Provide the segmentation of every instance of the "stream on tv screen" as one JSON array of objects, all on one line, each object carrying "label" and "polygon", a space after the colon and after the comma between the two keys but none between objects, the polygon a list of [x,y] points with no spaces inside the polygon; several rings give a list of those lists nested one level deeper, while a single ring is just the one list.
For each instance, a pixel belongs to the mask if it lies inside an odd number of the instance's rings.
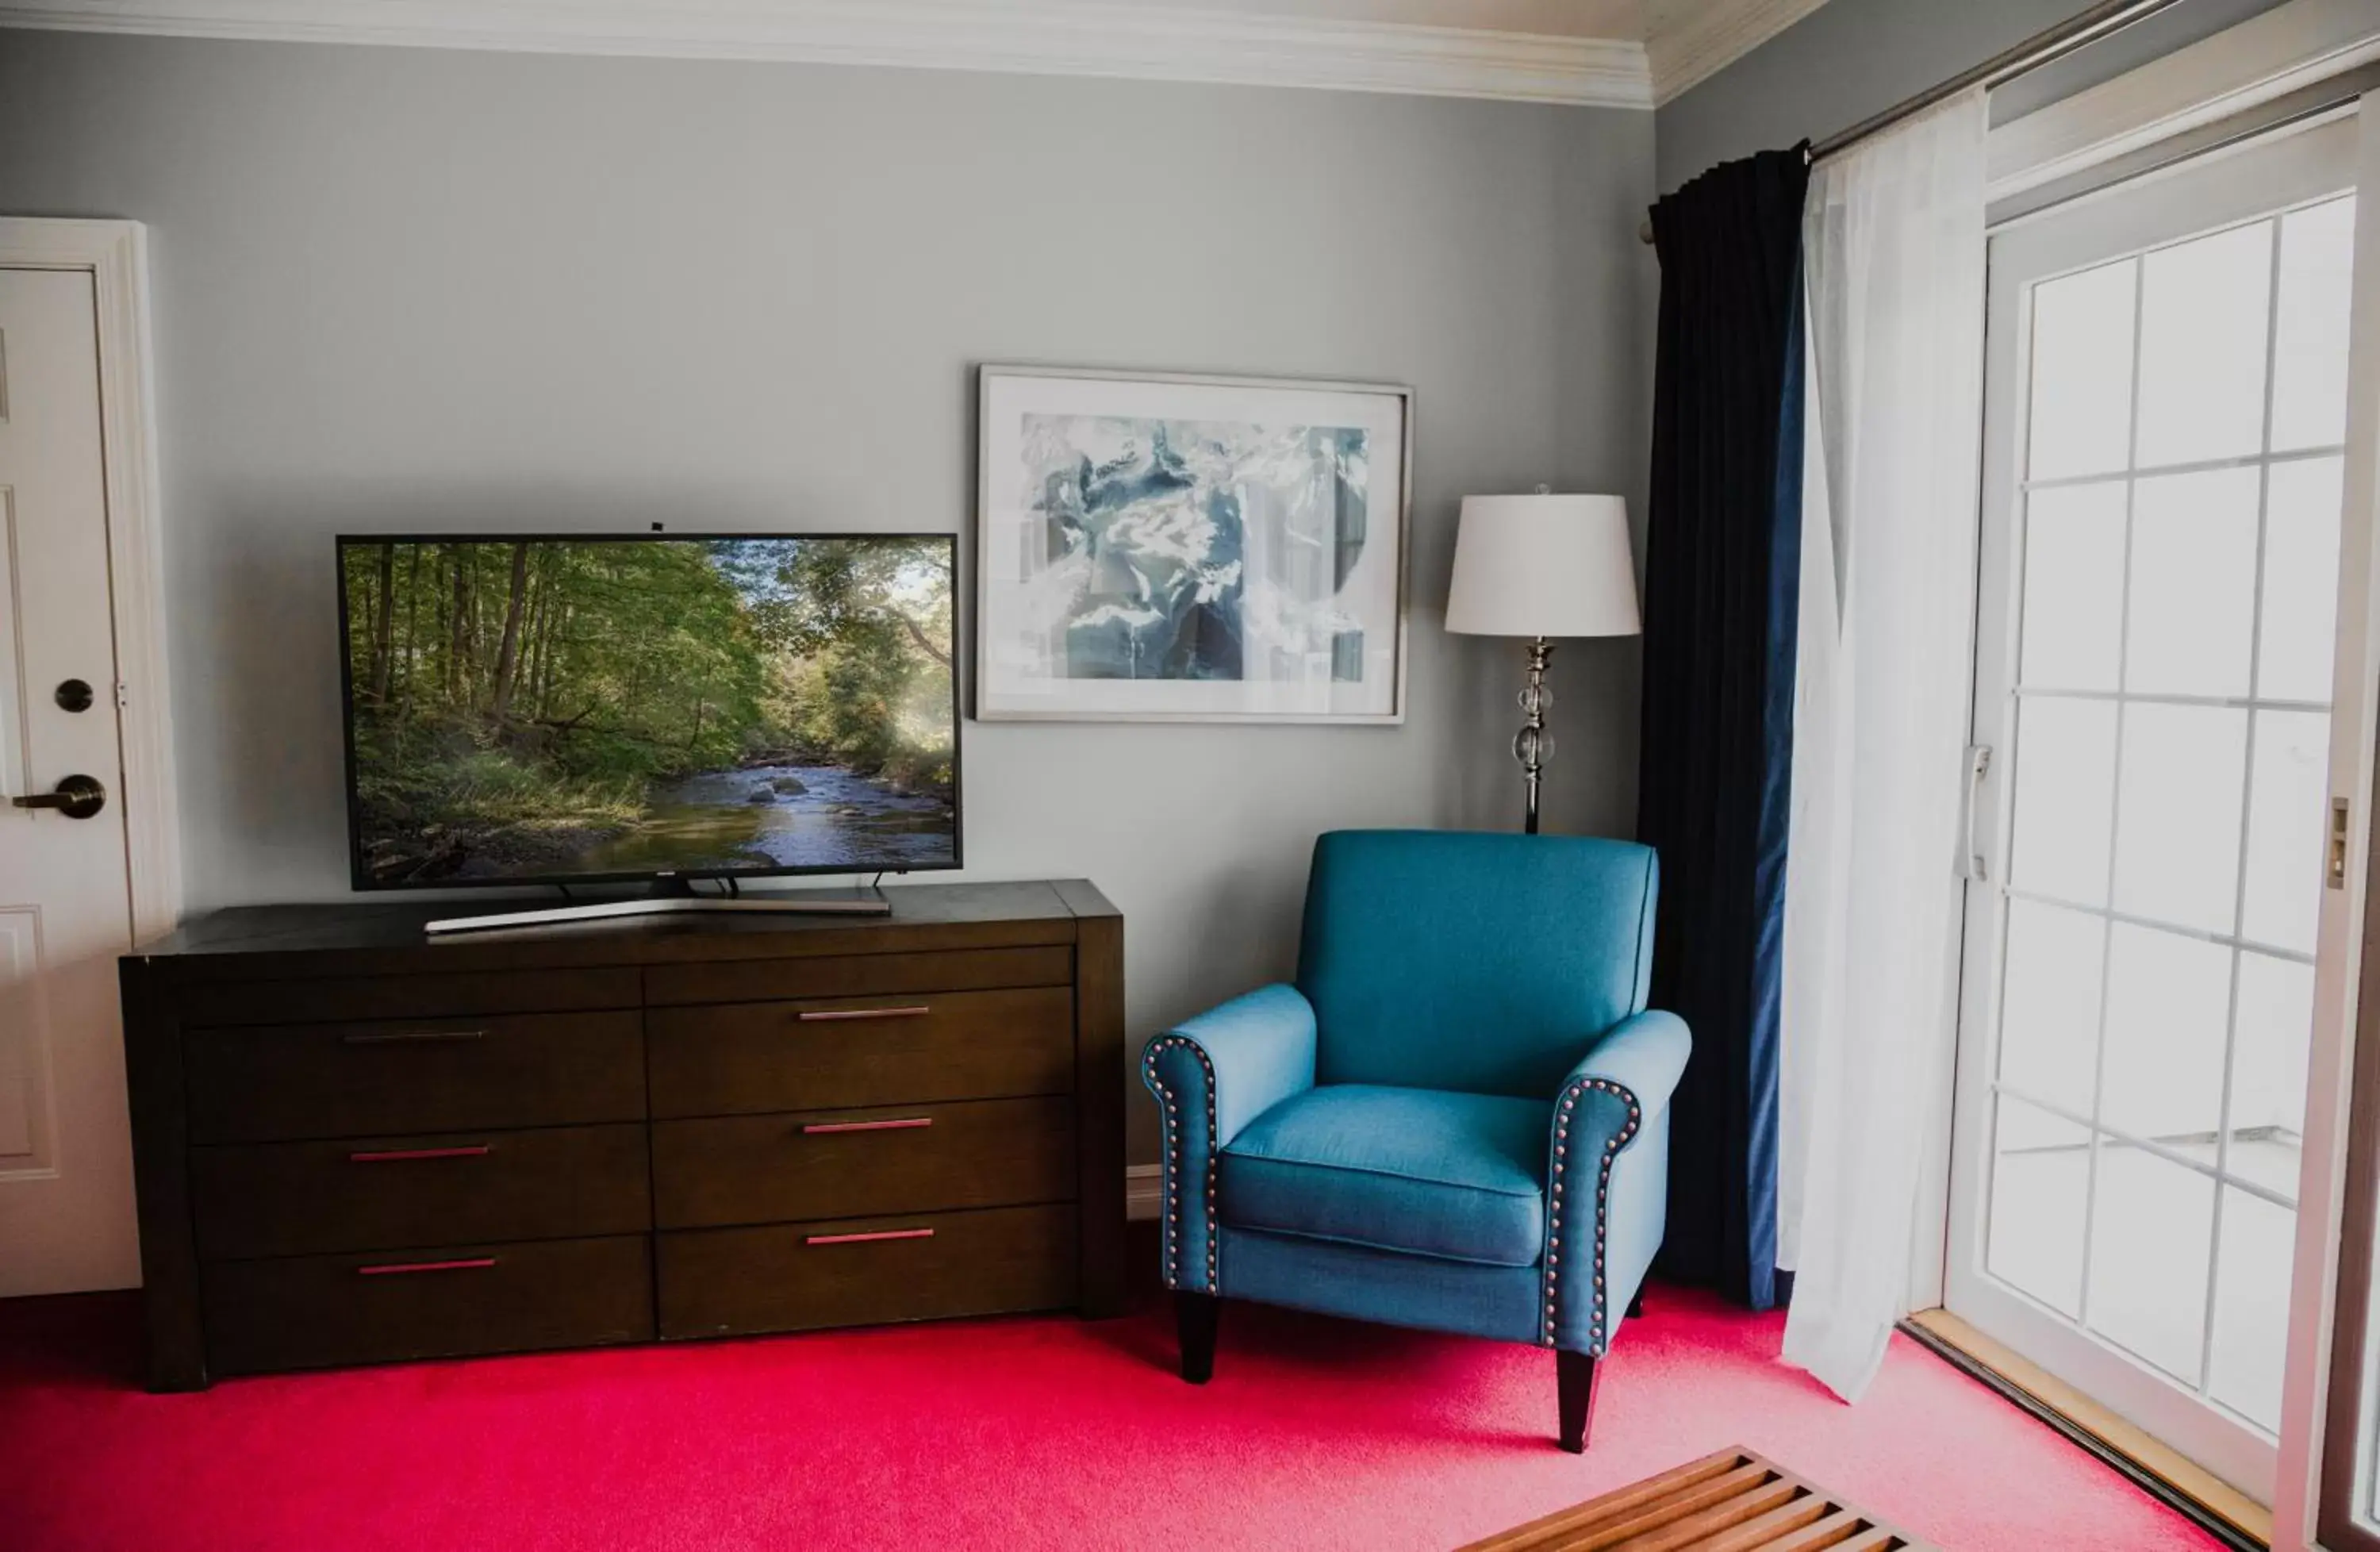
[{"label": "stream on tv screen", "polygon": [[641,873],[950,867],[956,858],[952,540],[947,536],[812,539],[462,540],[349,539],[342,541],[358,854],[366,880],[378,886]]}]

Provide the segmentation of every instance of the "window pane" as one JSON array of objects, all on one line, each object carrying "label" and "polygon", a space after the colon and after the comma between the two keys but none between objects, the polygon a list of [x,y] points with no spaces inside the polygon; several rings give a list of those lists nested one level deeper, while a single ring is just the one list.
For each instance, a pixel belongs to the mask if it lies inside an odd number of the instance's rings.
[{"label": "window pane", "polygon": [[2223,1194],[2214,1340],[2209,1376],[2210,1393],[2271,1433],[2278,1430],[2296,1219],[2295,1213],[2228,1185]]},{"label": "window pane", "polygon": [[2297,1199],[2301,1139],[2305,1110],[2313,985],[2313,966],[2245,951],[2240,957],[2229,1124],[2234,1132],[2228,1172]]},{"label": "window pane", "polygon": [[2129,260],[2038,285],[2034,291],[2033,359],[2028,464],[2029,478],[2039,479],[2118,471],[2128,466],[2136,262]]},{"label": "window pane", "polygon": [[2143,257],[2137,466],[2144,467],[2255,454],[2262,446],[2273,223],[2266,220],[2157,250]]},{"label": "window pane", "polygon": [[2117,689],[2120,641],[2126,483],[2120,479],[2106,482],[2032,491],[2027,501],[2020,682],[2027,686],[2103,690]]},{"label": "window pane", "polygon": [[2258,711],[2255,716],[2249,836],[2241,932],[2248,940],[2309,953],[2314,950],[2321,892],[2327,777],[2328,716],[2321,712]]},{"label": "window pane", "polygon": [[2070,1316],[2078,1314],[2089,1163],[2088,1134],[2084,1128],[2005,1096],[1998,1100],[1986,1265],[1990,1273]]},{"label": "window pane", "polygon": [[2010,901],[2002,995],[1999,1082],[2081,1115],[2090,1115],[2094,1097],[2105,923],[2102,918],[2024,900]]},{"label": "window pane", "polygon": [[2138,692],[2238,697],[2249,692],[2260,472],[2252,467],[2141,479],[2135,488],[2126,688]]},{"label": "window pane", "polygon": [[2294,212],[2284,218],[2277,304],[2272,445],[2276,451],[2333,445],[2344,441],[2355,200],[2352,195]]},{"label": "window pane", "polygon": [[2117,709],[2111,702],[2028,697],[2021,705],[2011,842],[2011,880],[2019,889],[2092,904],[2106,904]]},{"label": "window pane", "polygon": [[2198,939],[2123,924],[2115,924],[2109,944],[2106,1045],[2099,1118],[2102,1124],[2147,1139],[2179,1145],[2213,1136],[2220,1127],[2226,1025],[2229,1001],[2230,950]]},{"label": "window pane", "polygon": [[2135,703],[2125,707],[2115,904],[2124,912],[2212,931],[2233,930],[2247,713],[2234,709]]},{"label": "window pane", "polygon": [[2106,1137],[2101,1140],[2091,1231],[2088,1327],[2190,1385],[2199,1376],[2211,1234],[2214,1181],[2184,1167]]},{"label": "window pane", "polygon": [[2269,698],[2329,701],[2335,642],[2334,623],[2338,588],[2343,461],[2338,456],[2276,463],[2268,468],[2258,694]]},{"label": "window pane", "polygon": [[2296,1130],[2285,1132],[2274,1127],[2253,1127],[2231,1136],[2225,1174],[2231,1179],[2261,1187],[2293,1203],[2298,1199],[2303,1145]]}]

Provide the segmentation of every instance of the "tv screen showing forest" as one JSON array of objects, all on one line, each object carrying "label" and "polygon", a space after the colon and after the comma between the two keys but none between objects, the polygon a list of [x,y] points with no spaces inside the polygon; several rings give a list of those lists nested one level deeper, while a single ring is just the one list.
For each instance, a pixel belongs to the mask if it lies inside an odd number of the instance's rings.
[{"label": "tv screen showing forest", "polygon": [[952,535],[796,538],[460,539],[351,537],[340,540],[356,884],[374,888],[646,876],[951,867],[958,862]]}]

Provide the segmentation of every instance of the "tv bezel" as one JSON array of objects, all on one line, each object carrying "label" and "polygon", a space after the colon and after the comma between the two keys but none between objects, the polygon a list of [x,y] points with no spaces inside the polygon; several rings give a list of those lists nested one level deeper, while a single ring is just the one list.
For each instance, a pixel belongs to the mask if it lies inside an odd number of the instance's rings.
[{"label": "tv bezel", "polygon": [[[350,884],[353,892],[484,889],[529,890],[693,879],[743,880],[770,878],[953,871],[964,867],[963,701],[960,644],[965,635],[959,616],[959,535],[954,531],[861,531],[829,532],[736,531],[614,533],[546,532],[459,533],[341,533],[334,536],[339,670]],[[361,846],[352,650],[346,551],[349,545],[422,543],[626,543],[790,540],[935,540],[948,546],[953,605],[950,627],[953,829],[951,860],[878,867],[788,865],[746,868],[646,869],[600,873],[545,874],[533,877],[379,881],[369,877]]]}]

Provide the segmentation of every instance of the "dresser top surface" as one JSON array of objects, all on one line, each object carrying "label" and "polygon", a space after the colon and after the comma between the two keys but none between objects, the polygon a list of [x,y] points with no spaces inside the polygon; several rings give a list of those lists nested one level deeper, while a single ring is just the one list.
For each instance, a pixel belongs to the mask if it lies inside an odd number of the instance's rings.
[{"label": "dresser top surface", "polygon": [[[395,956],[409,970],[476,971],[540,965],[666,964],[694,959],[791,957],[817,953],[867,953],[1074,940],[1078,920],[1117,915],[1093,884],[1078,879],[892,886],[883,891],[892,909],[886,916],[775,914],[686,914],[514,928],[431,937],[423,928],[431,920],[521,909],[531,903],[507,898],[359,903],[343,902],[236,907],[191,917],[171,934],[140,946],[129,958],[178,968],[271,974],[268,964],[287,958],[311,962],[306,973],[367,971]],[[847,896],[848,889],[817,892]]]}]

